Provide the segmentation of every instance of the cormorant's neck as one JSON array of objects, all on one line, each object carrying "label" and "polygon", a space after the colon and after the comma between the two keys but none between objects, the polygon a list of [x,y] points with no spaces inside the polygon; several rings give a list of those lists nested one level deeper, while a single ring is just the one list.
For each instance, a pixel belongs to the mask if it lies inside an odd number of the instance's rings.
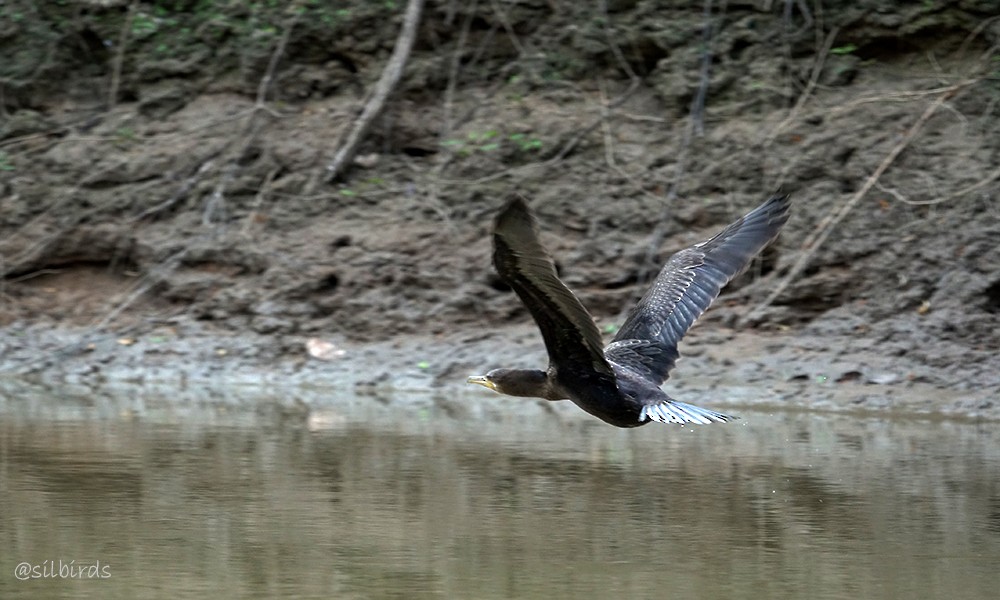
[{"label": "cormorant's neck", "polygon": [[549,400],[562,400],[567,398],[566,394],[561,393],[546,371],[531,369],[512,369],[505,372],[502,378],[498,382],[498,391],[504,394],[513,396],[542,398]]}]

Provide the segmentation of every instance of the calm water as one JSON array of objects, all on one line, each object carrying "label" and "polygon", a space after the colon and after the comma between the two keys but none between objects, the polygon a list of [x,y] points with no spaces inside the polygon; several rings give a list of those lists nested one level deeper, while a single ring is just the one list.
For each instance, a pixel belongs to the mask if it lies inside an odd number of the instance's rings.
[{"label": "calm water", "polygon": [[[120,395],[6,390],[0,398],[0,598],[529,598],[990,598],[1000,586],[1000,435],[997,424],[897,420],[801,413],[746,413],[738,424],[697,428],[655,427],[624,432],[567,412],[523,414],[499,408],[483,416],[453,408],[496,400],[482,395],[442,402],[427,398],[400,406],[389,399],[325,397],[329,407],[307,419],[287,393],[258,399],[249,391],[232,391],[177,405],[148,390],[123,390]],[[46,576],[18,581],[20,562],[42,575],[61,567],[95,578]]]}]

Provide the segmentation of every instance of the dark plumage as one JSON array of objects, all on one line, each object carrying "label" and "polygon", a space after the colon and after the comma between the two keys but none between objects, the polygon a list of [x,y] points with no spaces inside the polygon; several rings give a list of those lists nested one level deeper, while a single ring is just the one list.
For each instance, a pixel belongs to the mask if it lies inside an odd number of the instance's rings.
[{"label": "dark plumage", "polygon": [[569,399],[590,414],[619,427],[637,427],[651,420],[678,423],[724,422],[736,418],[671,399],[658,387],[665,381],[679,356],[677,345],[696,319],[707,309],[727,283],[746,268],[754,256],[775,239],[788,217],[789,205],[788,195],[775,196],[710,239],[673,254],[650,288],[634,308],[610,344],[605,347],[595,322],[573,293],[559,279],[552,261],[538,240],[537,226],[528,206],[518,197],[507,202],[495,221],[493,262],[500,277],[514,290],[531,313],[540,330],[549,355],[548,370],[495,369],[483,376],[470,377],[468,382],[483,385],[502,394],[558,400]]}]

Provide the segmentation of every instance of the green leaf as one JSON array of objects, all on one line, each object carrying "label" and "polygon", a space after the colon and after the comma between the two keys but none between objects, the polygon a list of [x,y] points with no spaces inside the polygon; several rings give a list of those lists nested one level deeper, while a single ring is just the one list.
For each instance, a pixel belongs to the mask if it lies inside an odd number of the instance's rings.
[{"label": "green leaf", "polygon": [[855,44],[850,43],[843,46],[838,47],[830,49],[830,54],[839,55],[846,55],[855,52],[858,48]]}]

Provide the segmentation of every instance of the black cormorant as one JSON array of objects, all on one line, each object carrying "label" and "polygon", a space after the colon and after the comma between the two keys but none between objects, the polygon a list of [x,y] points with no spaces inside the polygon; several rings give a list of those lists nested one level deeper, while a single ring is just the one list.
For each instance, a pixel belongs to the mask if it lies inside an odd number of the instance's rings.
[{"label": "black cormorant", "polygon": [[531,313],[542,335],[549,357],[548,370],[495,369],[482,376],[471,377],[467,380],[506,395],[571,401],[590,414],[618,427],[637,427],[652,420],[667,423],[705,423],[730,421],[734,417],[674,400],[660,389],[680,355],[676,346],[697,318],[707,309],[727,283],[746,268],[754,256],[775,239],[788,217],[790,203],[787,195],[776,195],[708,240],[678,252],[669,259],[646,294],[632,310],[610,344],[604,347],[599,330],[588,311],[558,277],[553,261],[539,242],[536,222],[527,204],[518,196],[507,202],[495,220],[493,263],[501,279],[513,289]]}]

